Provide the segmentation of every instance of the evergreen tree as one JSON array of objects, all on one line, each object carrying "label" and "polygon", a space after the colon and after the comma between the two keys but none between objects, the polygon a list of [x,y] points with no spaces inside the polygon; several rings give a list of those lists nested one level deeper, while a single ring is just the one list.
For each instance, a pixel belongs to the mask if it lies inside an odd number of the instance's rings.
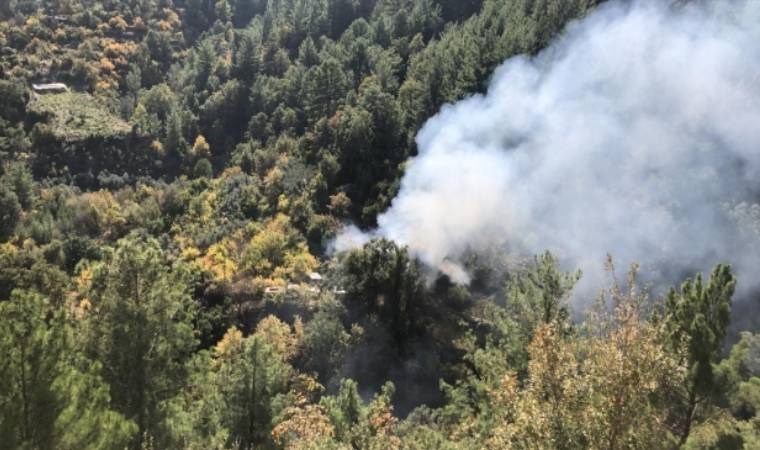
[{"label": "evergreen tree", "polygon": [[278,395],[286,392],[291,369],[264,339],[258,336],[251,336],[243,341],[240,353],[221,363],[219,371],[220,380],[224,380],[221,388],[226,407],[223,422],[231,431],[232,442],[238,441],[241,449],[249,448],[253,445],[270,442],[270,431],[276,425],[273,421],[277,412],[275,400]]},{"label": "evergreen tree", "polygon": [[295,374],[287,359],[293,352],[294,337],[291,333],[291,328],[272,316],[259,323],[256,333],[246,337],[236,328],[230,328],[212,350],[199,353],[192,362],[191,383],[178,401],[174,403],[173,427],[177,442],[194,443],[199,448],[236,448],[242,450],[254,448],[273,448],[272,430],[276,425],[281,413],[293,402],[289,392],[292,378]]},{"label": "evergreen tree", "polygon": [[165,133],[166,137],[164,147],[167,154],[178,162],[185,156],[187,149],[187,143],[184,136],[183,129],[183,121],[179,111],[175,108],[173,108],[167,119]]},{"label": "evergreen tree", "polygon": [[511,317],[520,323],[524,337],[531,338],[535,329],[540,324],[556,324],[560,329],[569,326],[570,314],[567,304],[568,297],[574,286],[581,276],[580,272],[572,273],[564,273],[559,270],[558,262],[551,253],[547,252],[536,257],[533,264],[527,269],[518,271],[508,279],[506,287],[507,295],[506,307]]},{"label": "evergreen tree", "polygon": [[299,48],[298,55],[298,62],[308,68],[320,64],[320,59],[319,54],[315,45],[314,41],[311,37],[307,37],[301,44]]},{"label": "evergreen tree", "polygon": [[6,241],[12,236],[20,217],[21,211],[21,206],[15,193],[7,186],[1,183],[0,184],[0,242]]},{"label": "evergreen tree", "polygon": [[0,183],[7,185],[15,194],[19,202],[20,206],[24,209],[29,209],[32,205],[33,198],[34,180],[31,172],[28,166],[21,162],[8,163],[3,169],[4,173],[0,179]]},{"label": "evergreen tree", "polygon": [[12,123],[14,123],[22,119],[25,112],[26,96],[23,83],[18,80],[8,80],[4,79],[0,81],[0,98],[4,99],[0,107],[0,117]]},{"label": "evergreen tree", "polygon": [[109,385],[114,407],[137,425],[138,433],[132,444],[132,448],[139,449],[146,437],[161,445],[166,445],[165,404],[184,388],[186,379],[186,363],[197,343],[193,323],[196,307],[188,293],[189,281],[181,265],[170,266],[157,241],[133,235],[119,241],[112,255],[93,270],[91,291],[87,293],[93,306],[87,320],[87,346],[92,357],[101,363],[103,377]]},{"label": "evergreen tree", "polygon": [[200,158],[197,162],[193,169],[193,177],[198,178],[211,178],[213,175],[213,168],[210,161],[206,158]]},{"label": "evergreen tree", "polygon": [[304,90],[304,108],[309,118],[315,121],[322,117],[329,117],[336,112],[343,99],[351,86],[350,78],[336,59],[328,58],[319,65],[313,67],[307,72]]},{"label": "evergreen tree", "polygon": [[388,240],[382,239],[369,242],[363,248],[352,251],[345,258],[342,268],[348,298],[369,312],[378,314],[383,322],[388,326],[397,346],[402,347],[415,329],[416,310],[424,301],[425,295],[417,262],[410,257],[406,248],[402,248]]},{"label": "evergreen tree", "polygon": [[677,386],[672,400],[675,421],[681,444],[685,443],[689,436],[692,426],[699,414],[699,407],[707,397],[715,393],[716,386],[713,365],[718,362],[730,316],[731,300],[737,282],[728,265],[719,265],[714,268],[708,281],[704,283],[701,274],[684,282],[680,290],[672,289],[666,297],[664,321],[666,325],[670,348],[687,368],[687,372],[683,386]]},{"label": "evergreen tree", "polygon": [[110,410],[110,400],[107,387],[93,369],[90,361],[84,360],[76,349],[71,328],[63,310],[54,308],[42,295],[16,290],[9,301],[0,302],[0,352],[3,356],[0,372],[3,381],[0,385],[0,449],[59,449],[66,450],[123,448],[136,431],[134,424],[125,420],[123,416]]},{"label": "evergreen tree", "polygon": [[244,31],[239,35],[237,50],[235,54],[235,58],[233,70],[233,74],[239,79],[249,85],[258,74],[262,64],[260,47],[251,31]]}]

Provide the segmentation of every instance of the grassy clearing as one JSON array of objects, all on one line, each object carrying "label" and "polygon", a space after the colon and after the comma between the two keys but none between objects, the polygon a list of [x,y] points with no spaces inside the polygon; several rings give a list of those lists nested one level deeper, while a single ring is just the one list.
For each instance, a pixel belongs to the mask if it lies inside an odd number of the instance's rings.
[{"label": "grassy clearing", "polygon": [[71,142],[93,138],[110,138],[123,136],[131,132],[132,128],[128,123],[111,113],[101,100],[87,93],[66,92],[68,93],[52,94],[35,96],[31,101],[28,108],[33,113],[48,117],[52,132],[59,139]]}]

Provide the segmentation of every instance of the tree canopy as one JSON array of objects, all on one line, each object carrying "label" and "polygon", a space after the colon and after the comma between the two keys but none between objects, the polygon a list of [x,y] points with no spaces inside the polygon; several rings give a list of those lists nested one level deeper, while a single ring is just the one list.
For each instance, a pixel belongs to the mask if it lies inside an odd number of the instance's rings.
[{"label": "tree canopy", "polygon": [[387,239],[371,239],[346,251],[336,251],[335,235],[348,223],[372,228],[397,193],[421,127],[446,104],[483,92],[496,66],[513,55],[535,56],[572,21],[594,10],[598,0],[11,0],[0,4],[0,449],[504,449],[757,448],[760,442],[760,339],[752,305],[729,266],[718,261],[708,277],[695,271],[670,277],[681,284],[669,290],[638,281],[635,265],[625,283],[619,282],[610,263],[610,286],[597,298],[576,288],[582,276],[550,252],[526,257],[516,249],[492,249],[494,255],[466,254],[465,269],[474,276],[466,286],[416,260],[414,250]]}]

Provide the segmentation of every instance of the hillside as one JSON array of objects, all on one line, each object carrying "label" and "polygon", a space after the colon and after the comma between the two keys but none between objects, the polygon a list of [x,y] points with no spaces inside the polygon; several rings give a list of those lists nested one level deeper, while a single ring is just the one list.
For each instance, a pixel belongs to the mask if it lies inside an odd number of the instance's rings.
[{"label": "hillside", "polygon": [[[760,325],[755,315],[759,289],[752,277],[760,250],[757,177],[756,93],[754,46],[756,8],[748,0],[723,9],[690,2],[654,6],[643,1],[554,0],[10,0],[0,3],[0,378],[0,449],[503,449],[754,448],[760,444]],[[680,72],[688,60],[696,70]]]}]

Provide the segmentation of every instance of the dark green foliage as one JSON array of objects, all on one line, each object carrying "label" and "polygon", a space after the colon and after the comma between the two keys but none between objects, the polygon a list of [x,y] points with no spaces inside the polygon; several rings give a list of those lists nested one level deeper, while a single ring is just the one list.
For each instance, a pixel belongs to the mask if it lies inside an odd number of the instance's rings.
[{"label": "dark green foliage", "polygon": [[14,191],[8,186],[0,184],[0,242],[8,240],[12,236],[20,217],[21,210],[21,206],[18,198]]},{"label": "dark green foliage", "polygon": [[3,169],[3,174],[0,179],[0,183],[2,183],[9,187],[15,194],[22,208],[27,210],[32,206],[34,182],[31,172],[26,164],[19,162],[14,162],[6,165]]},{"label": "dark green foliage", "polygon": [[64,269],[72,273],[79,262],[84,259],[94,261],[100,259],[101,253],[95,242],[85,237],[73,236],[64,241],[62,246],[63,260],[63,265]]},{"label": "dark green foliage", "polygon": [[304,89],[304,110],[309,118],[314,121],[322,117],[331,117],[336,111],[350,88],[352,75],[347,75],[340,63],[334,58],[325,59],[320,65],[311,68],[307,71]]},{"label": "dark green foliage", "polygon": [[233,22],[236,27],[241,28],[246,26],[251,20],[255,16],[262,13],[264,11],[267,2],[264,0],[238,0],[233,2]]},{"label": "dark green foliage", "polygon": [[35,449],[68,449],[87,448],[104,450],[123,447],[135,432],[137,428],[118,414],[109,410],[110,402],[107,388],[95,372],[90,361],[83,360],[74,347],[72,330],[62,310],[56,310],[41,295],[16,290],[10,300],[0,303],[0,352],[3,356],[0,372],[3,382],[0,386],[0,431],[3,437],[0,443],[2,449],[28,448]]},{"label": "dark green foliage", "polygon": [[389,240],[372,240],[362,248],[350,252],[343,263],[343,275],[347,290],[347,295],[351,302],[367,312],[377,314],[382,322],[387,324],[396,344],[402,346],[415,330],[417,309],[424,301],[425,292],[422,282],[418,263],[411,258],[405,248],[401,248]]},{"label": "dark green foliage", "polygon": [[224,84],[201,105],[199,112],[199,124],[203,131],[213,149],[230,148],[242,138],[246,126],[247,92],[241,83],[236,80],[231,80]]},{"label": "dark green foliage", "polygon": [[0,247],[0,301],[8,299],[14,289],[19,289],[39,292],[49,298],[50,302],[57,307],[61,307],[65,293],[69,288],[69,278],[55,265],[57,253],[55,247],[51,246],[49,255],[35,247],[20,249],[9,245]]},{"label": "dark green foliage", "polygon": [[327,413],[336,431],[336,437],[342,441],[347,441],[351,439],[351,430],[355,425],[359,423],[364,407],[364,403],[359,394],[357,383],[350,379],[345,379],[341,381],[338,393],[334,396],[322,398],[321,404],[327,409]]},{"label": "dark green foliage", "polygon": [[20,447],[25,443],[45,448],[51,446],[54,438],[55,409],[50,407],[55,402],[55,393],[50,389],[58,374],[59,360],[64,359],[65,346],[63,324],[60,313],[53,317],[48,324],[45,318],[48,312],[47,302],[38,295],[16,291],[10,300],[0,304],[3,328],[1,333],[4,359],[2,377],[4,381],[1,404],[4,408],[0,416],[0,428],[4,437],[2,445],[9,449]]},{"label": "dark green foliage", "polygon": [[714,393],[716,386],[713,370],[713,364],[718,362],[730,316],[731,299],[735,290],[736,281],[728,265],[718,265],[713,271],[708,281],[704,283],[701,274],[685,282],[679,290],[672,289],[667,296],[665,306],[666,310],[665,321],[671,348],[685,363],[688,370],[688,385],[684,387],[684,395],[681,400],[683,410],[676,412],[676,420],[680,429],[681,444],[686,441],[690,433],[697,406],[705,397]]},{"label": "dark green foliage", "polygon": [[437,0],[436,3],[440,5],[443,12],[444,19],[449,20],[456,20],[462,17],[467,17],[477,11],[483,2],[483,0]]},{"label": "dark green foliage", "polygon": [[729,355],[718,366],[714,366],[716,382],[724,397],[723,401],[729,406],[732,414],[737,418],[743,420],[750,420],[760,412],[760,335],[748,332],[744,332],[739,341],[732,347]]},{"label": "dark green foliage", "polygon": [[517,272],[508,279],[506,288],[507,296],[505,309],[516,320],[521,322],[520,326],[524,331],[524,337],[530,340],[536,327],[540,324],[559,323],[563,328],[569,324],[570,316],[567,303],[568,298],[575,284],[581,277],[581,273],[563,273],[559,269],[557,260],[551,253],[547,252],[537,257],[529,268]]},{"label": "dark green foliage", "polygon": [[213,176],[213,168],[209,160],[205,158],[200,158],[196,164],[193,169],[193,176],[196,178],[209,178]]},{"label": "dark green foliage", "polygon": [[[588,13],[598,0],[174,0],[86,1],[14,0],[0,5],[0,348],[0,449],[403,448],[583,448],[610,440],[598,425],[614,411],[627,411],[621,423],[651,423],[618,447],[650,448],[640,442],[658,442],[664,448],[756,448],[758,439],[760,345],[756,334],[744,334],[722,361],[735,281],[728,267],[719,265],[707,282],[699,276],[670,292],[654,319],[628,304],[616,321],[592,323],[572,314],[567,301],[580,274],[561,272],[557,259],[546,252],[528,264],[475,261],[471,286],[454,286],[447,277],[423,270],[408,249],[387,240],[374,240],[348,253],[333,255],[326,251],[344,220],[370,227],[394,197],[421,126],[445,104],[484,90],[495,67],[511,55],[539,53],[571,21]],[[69,92],[39,95],[30,91],[31,82],[66,82]],[[665,380],[641,372],[640,360]]]},{"label": "dark green foliage", "polygon": [[173,416],[172,426],[176,441],[205,448],[214,446],[226,448],[247,449],[257,447],[272,448],[271,430],[276,424],[276,417],[289,402],[286,396],[293,370],[280,353],[261,336],[253,335],[243,338],[239,331],[231,328],[215,348],[213,353],[203,352],[197,355],[191,363],[190,385],[172,407],[178,409]]},{"label": "dark green foliage", "polygon": [[217,206],[219,214],[228,217],[232,220],[241,221],[259,218],[263,206],[259,203],[262,201],[260,189],[254,178],[244,173],[226,179],[220,189],[221,193],[221,199]]},{"label": "dark green foliage", "polygon": [[757,334],[743,333],[740,341],[733,346],[728,357],[714,367],[717,388],[721,392],[714,402],[727,410],[713,410],[711,420],[696,424],[683,448],[690,449],[710,448],[733,449],[751,448],[760,442],[760,435],[756,427],[757,415],[760,405],[760,372],[759,359],[760,344]]},{"label": "dark green foliage", "polygon": [[224,363],[218,374],[221,383],[220,388],[224,406],[221,422],[231,431],[230,442],[237,442],[238,448],[245,449],[257,444],[270,442],[269,430],[274,426],[273,421],[277,412],[276,397],[285,393],[291,369],[274,349],[259,336],[253,336],[245,339],[240,353]]},{"label": "dark green foliage", "polygon": [[197,345],[192,326],[195,308],[187,291],[189,284],[181,266],[170,267],[156,241],[133,236],[120,241],[112,256],[94,270],[90,297],[94,310],[88,319],[87,346],[89,355],[102,364],[102,376],[109,385],[115,409],[137,424],[138,432],[132,447],[138,449],[146,436],[163,443],[167,437],[165,403],[183,389],[187,374],[185,365]]},{"label": "dark green foliage", "polygon": [[256,42],[256,38],[252,32],[243,31],[239,35],[236,41],[237,47],[235,54],[233,69],[233,73],[239,80],[250,83],[259,73],[261,64],[261,52],[260,44]]},{"label": "dark green foliage", "polygon": [[327,308],[318,312],[306,325],[304,331],[302,357],[304,370],[316,373],[321,381],[326,384],[335,376],[349,349],[350,336],[346,331],[340,319],[341,311],[337,308]]},{"label": "dark green foliage", "polygon": [[730,316],[730,306],[736,283],[729,266],[719,265],[713,271],[708,281],[703,283],[702,275],[698,274],[694,279],[685,281],[679,290],[670,290],[666,300],[666,320],[673,348],[685,350],[684,357],[689,361],[696,390],[701,393],[707,393],[713,382],[712,365],[719,357]]},{"label": "dark green foliage", "polygon": [[23,119],[26,108],[26,94],[22,80],[0,80],[0,99],[2,99],[2,103],[0,103],[0,117],[11,123],[17,122]]},{"label": "dark green foliage", "polygon": [[528,347],[533,338],[537,327],[550,325],[566,332],[570,329],[570,312],[567,300],[575,284],[580,277],[580,273],[565,273],[560,270],[554,256],[547,252],[536,257],[531,264],[513,271],[509,276],[505,287],[506,295],[504,307],[490,302],[483,306],[482,316],[478,318],[481,323],[484,345],[478,343],[479,337],[472,332],[462,341],[467,352],[464,358],[467,375],[453,385],[443,384],[448,403],[442,410],[442,418],[444,422],[465,420],[469,417],[478,416],[484,420],[477,423],[476,427],[491,427],[490,412],[493,407],[488,390],[488,385],[499,381],[511,371],[523,380],[528,375],[529,358]]}]

